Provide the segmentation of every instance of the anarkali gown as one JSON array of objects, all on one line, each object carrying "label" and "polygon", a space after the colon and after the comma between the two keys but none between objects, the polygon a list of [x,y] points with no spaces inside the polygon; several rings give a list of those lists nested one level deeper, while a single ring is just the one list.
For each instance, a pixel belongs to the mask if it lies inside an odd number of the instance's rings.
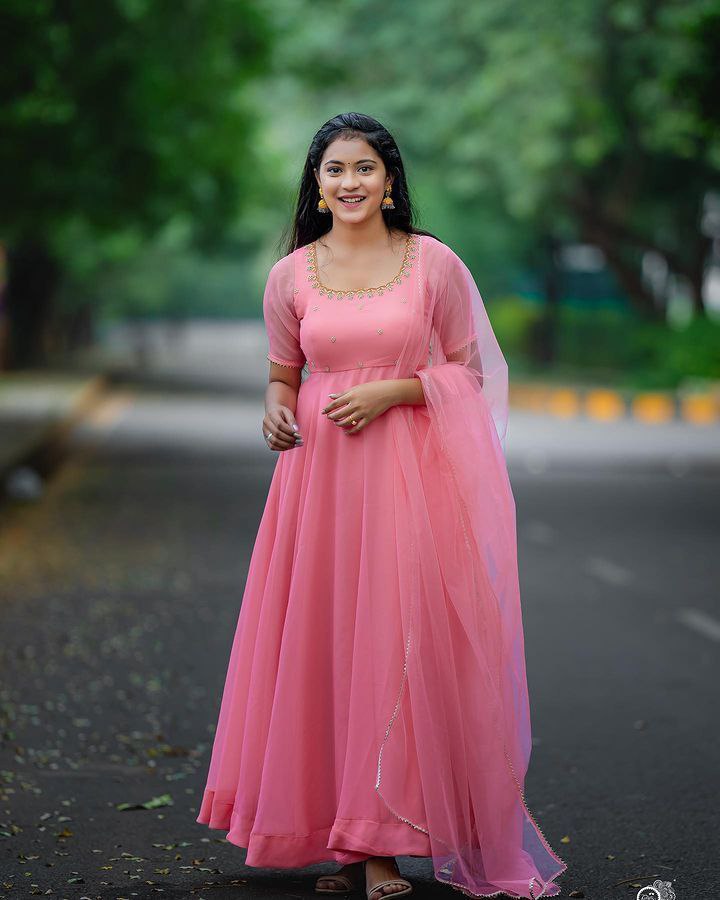
[{"label": "anarkali gown", "polygon": [[[301,867],[331,859],[343,865],[373,856],[435,856],[437,877],[475,897],[507,892],[512,896],[535,897],[559,892],[550,879],[564,868],[527,812],[521,790],[530,734],[522,735],[522,749],[490,757],[491,729],[501,730],[500,705],[466,714],[476,691],[482,705],[482,684],[493,652],[479,642],[499,643],[483,624],[485,637],[470,638],[475,626],[450,608],[453,595],[475,589],[459,585],[469,568],[459,549],[456,511],[444,500],[452,493],[441,465],[439,443],[433,435],[433,405],[394,405],[353,436],[320,412],[332,398],[362,383],[397,376],[397,366],[413,329],[433,328],[424,352],[431,363],[434,338],[444,358],[466,344],[475,324],[468,306],[462,315],[442,314],[452,298],[433,298],[427,284],[432,271],[468,271],[451,249],[429,235],[409,235],[401,271],[389,284],[362,292],[334,292],[319,281],[314,244],[296,249],[272,266],[262,302],[271,361],[307,371],[298,391],[295,418],[305,443],[278,454],[253,549],[229,660],[205,790],[197,822],[226,831],[228,841],[247,849],[246,865],[261,867]],[[408,581],[408,559],[421,553],[413,534],[420,517],[430,538],[421,549],[425,568],[431,556],[437,580],[423,611],[415,612],[418,665],[408,671],[408,596],[419,592]],[[515,662],[520,688],[512,688],[525,715],[524,668]],[[507,826],[494,837],[491,824],[508,811]],[[492,445],[502,479],[498,437],[483,435]],[[409,493],[408,471],[416,478]]]}]

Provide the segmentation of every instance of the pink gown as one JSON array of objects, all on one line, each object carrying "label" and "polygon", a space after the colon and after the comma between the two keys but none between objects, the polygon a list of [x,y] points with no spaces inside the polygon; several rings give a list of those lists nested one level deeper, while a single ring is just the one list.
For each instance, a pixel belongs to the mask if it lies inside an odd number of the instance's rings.
[{"label": "pink gown", "polygon": [[[263,305],[271,361],[296,368],[306,365],[309,373],[299,388],[295,416],[305,444],[279,453],[253,549],[226,678],[207,781],[197,822],[227,831],[227,840],[247,849],[246,864],[261,867],[301,867],[329,859],[345,864],[374,855],[431,855],[427,836],[396,819],[374,790],[378,750],[375,738],[391,715],[403,666],[403,638],[394,559],[400,522],[391,515],[396,474],[388,425],[395,406],[353,436],[321,414],[332,392],[341,392],[357,384],[388,377],[403,341],[409,282],[417,273],[412,259],[404,266],[409,278],[389,292],[358,300],[328,298],[308,279],[308,247],[302,247],[277,262],[269,274]],[[414,749],[407,745],[407,788],[419,822],[424,818]],[[420,406],[411,407],[420,427],[428,429],[428,416]]]},{"label": "pink gown", "polygon": [[[515,896],[538,897],[559,892],[549,879],[565,868],[540,832],[521,798],[530,738],[515,551],[514,508],[501,448],[488,410],[505,408],[502,358],[470,274],[455,254],[434,238],[422,234],[410,240],[399,279],[371,296],[339,297],[320,288],[311,244],[280,259],[269,272],[263,305],[271,361],[308,370],[298,392],[295,416],[305,444],[279,453],[253,549],[228,666],[206,784],[197,822],[226,831],[228,841],[246,849],[249,866],[292,868],[333,860],[343,865],[372,856],[432,856],[437,878],[475,896],[495,896],[502,889]],[[321,413],[331,397],[361,383],[392,377],[407,335],[415,335],[426,405],[394,405],[352,436]],[[441,360],[469,346],[475,335],[486,367],[483,388],[463,365],[432,366],[434,352]],[[412,662],[405,637],[408,599],[417,597]],[[408,583],[419,561],[423,582]],[[450,466],[463,488],[451,491]],[[477,497],[479,502],[464,508],[462,496]],[[412,553],[420,533],[422,554]]]}]

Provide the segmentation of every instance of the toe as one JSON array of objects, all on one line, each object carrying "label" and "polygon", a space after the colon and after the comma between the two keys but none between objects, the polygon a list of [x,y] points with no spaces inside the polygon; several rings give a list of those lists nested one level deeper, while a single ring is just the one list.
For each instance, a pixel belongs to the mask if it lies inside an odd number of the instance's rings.
[{"label": "toe", "polygon": [[390,884],[380,887],[376,888],[373,892],[380,896],[384,896],[395,893],[398,891],[403,889],[404,885],[395,881]]}]

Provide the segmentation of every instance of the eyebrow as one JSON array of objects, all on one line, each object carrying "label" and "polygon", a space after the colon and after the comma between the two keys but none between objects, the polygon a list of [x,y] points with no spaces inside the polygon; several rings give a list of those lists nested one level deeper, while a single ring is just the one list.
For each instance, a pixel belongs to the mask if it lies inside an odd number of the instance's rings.
[{"label": "eyebrow", "polygon": [[[377,160],[369,159],[359,159],[356,164],[364,162],[368,162],[375,163]],[[345,164],[339,160],[329,160],[324,164],[327,165],[332,163],[337,164]]]}]

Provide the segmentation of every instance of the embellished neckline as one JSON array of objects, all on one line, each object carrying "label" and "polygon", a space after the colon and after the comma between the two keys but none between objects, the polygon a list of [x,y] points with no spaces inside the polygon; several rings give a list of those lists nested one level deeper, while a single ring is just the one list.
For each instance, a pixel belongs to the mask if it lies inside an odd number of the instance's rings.
[{"label": "embellished neckline", "polygon": [[348,299],[370,297],[391,291],[405,279],[410,278],[410,273],[417,255],[418,243],[418,235],[409,232],[399,272],[388,282],[382,285],[359,290],[338,290],[327,287],[320,280],[317,265],[316,244],[314,240],[306,249],[306,257],[308,277],[311,286],[321,294],[339,299]]}]

